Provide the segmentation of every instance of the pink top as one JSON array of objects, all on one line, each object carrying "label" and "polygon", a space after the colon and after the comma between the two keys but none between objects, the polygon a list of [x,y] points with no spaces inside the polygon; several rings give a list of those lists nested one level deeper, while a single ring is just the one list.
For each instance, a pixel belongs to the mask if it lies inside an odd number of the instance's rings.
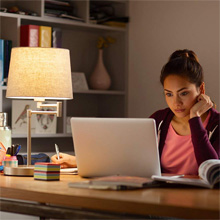
[{"label": "pink top", "polygon": [[[164,173],[180,174],[193,175],[197,175],[198,173],[198,165],[195,157],[193,143],[192,145],[191,135],[182,136],[177,134],[170,123],[163,151],[161,158],[161,164]],[[211,115],[210,111],[206,119],[203,123],[203,126],[206,127],[208,123],[209,119]]]}]

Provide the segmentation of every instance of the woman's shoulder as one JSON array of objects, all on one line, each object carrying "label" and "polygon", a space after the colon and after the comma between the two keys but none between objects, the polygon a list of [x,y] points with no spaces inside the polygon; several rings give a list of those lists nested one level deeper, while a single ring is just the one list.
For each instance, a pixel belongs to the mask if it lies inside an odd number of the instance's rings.
[{"label": "woman's shoulder", "polygon": [[151,115],[150,118],[152,118],[156,120],[165,120],[163,119],[167,117],[167,115],[172,114],[173,114],[171,110],[169,109],[171,108],[166,108],[164,109],[158,110]]},{"label": "woman's shoulder", "polygon": [[156,121],[156,124],[157,128],[161,126],[162,123],[164,128],[164,126],[167,127],[167,126],[170,122],[173,116],[173,112],[169,109],[171,108],[164,108],[166,109],[162,109],[155,112],[149,117],[152,118]]},{"label": "woman's shoulder", "polygon": [[211,123],[217,124],[215,123],[219,124],[220,116],[220,111],[219,113],[216,109],[212,108],[210,109],[211,115],[209,121]]},{"label": "woman's shoulder", "polygon": [[214,108],[212,108],[210,109],[211,113],[212,114],[217,117],[220,116],[220,112],[219,112]]}]

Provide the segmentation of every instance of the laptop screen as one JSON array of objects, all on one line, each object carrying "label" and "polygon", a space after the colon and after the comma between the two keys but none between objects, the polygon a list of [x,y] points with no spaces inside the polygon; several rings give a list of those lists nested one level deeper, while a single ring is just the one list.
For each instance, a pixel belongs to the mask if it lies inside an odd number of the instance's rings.
[{"label": "laptop screen", "polygon": [[133,176],[150,177],[153,175],[161,175],[157,138],[154,119],[115,118],[71,118],[71,126],[78,170],[79,175],[85,177],[92,177],[114,175],[122,175]]}]

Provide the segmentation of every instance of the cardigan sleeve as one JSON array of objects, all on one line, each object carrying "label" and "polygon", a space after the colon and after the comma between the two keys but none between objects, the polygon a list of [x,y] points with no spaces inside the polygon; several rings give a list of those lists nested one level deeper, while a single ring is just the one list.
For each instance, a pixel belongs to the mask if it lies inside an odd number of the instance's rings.
[{"label": "cardigan sleeve", "polygon": [[219,159],[220,155],[219,138],[219,127],[217,124],[218,128],[215,131],[212,140],[212,144],[210,141],[206,130],[203,125],[200,117],[194,117],[189,120],[189,126],[190,124],[192,142],[194,147],[195,156],[198,164],[199,165],[206,160],[211,159]]}]

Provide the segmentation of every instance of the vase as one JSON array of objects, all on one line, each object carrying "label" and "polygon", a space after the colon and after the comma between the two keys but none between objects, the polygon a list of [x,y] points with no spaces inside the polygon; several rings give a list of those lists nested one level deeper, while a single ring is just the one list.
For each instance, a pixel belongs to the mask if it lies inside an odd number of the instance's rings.
[{"label": "vase", "polygon": [[89,80],[90,86],[92,89],[99,90],[106,90],[110,88],[111,84],[111,79],[104,65],[103,60],[103,50],[101,49],[99,49],[98,58],[95,68],[91,75]]}]

